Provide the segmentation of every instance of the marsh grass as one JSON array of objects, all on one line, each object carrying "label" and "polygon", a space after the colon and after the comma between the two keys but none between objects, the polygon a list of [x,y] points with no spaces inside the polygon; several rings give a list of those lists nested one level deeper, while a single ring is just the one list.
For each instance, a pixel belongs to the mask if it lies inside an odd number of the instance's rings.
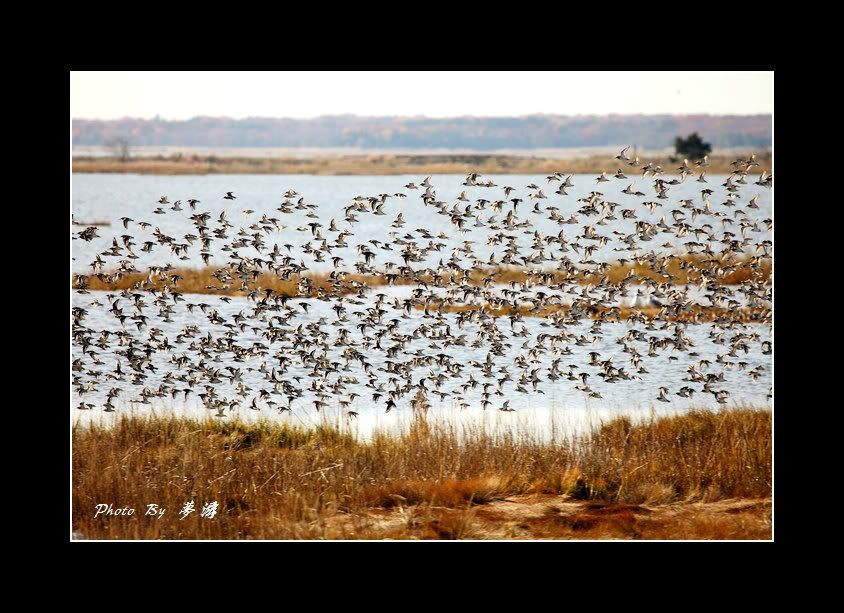
[{"label": "marsh grass", "polygon": [[[613,172],[620,167],[632,179],[641,175],[628,166],[605,156],[594,156],[571,159],[559,159],[523,156],[454,154],[436,155],[390,155],[386,154],[305,158],[260,158],[187,155],[142,157],[126,160],[104,157],[74,157],[72,164],[73,172],[158,174],[162,175],[249,174],[376,175],[397,175],[466,174],[473,172],[485,175],[494,174],[550,174],[556,172],[571,174]],[[730,165],[738,156],[713,155],[709,160],[708,174],[728,174],[735,168]],[[667,175],[677,175],[681,161],[673,162],[667,157],[657,157],[649,160],[660,166]],[[772,158],[769,152],[756,157],[760,165],[752,169],[758,174],[764,170],[771,171]]]},{"label": "marsh grass", "polygon": [[[310,428],[264,421],[252,424],[166,417],[120,417],[111,425],[75,426],[72,433],[73,489],[73,529],[90,539],[325,539],[358,538],[483,538],[500,525],[483,521],[476,511],[489,508],[508,496],[531,495],[622,505],[712,502],[735,498],[755,498],[771,496],[771,412],[762,410],[738,409],[717,412],[695,411],[682,416],[655,418],[635,424],[625,417],[600,424],[590,434],[543,440],[533,434],[429,420],[422,411],[398,431],[377,431],[365,441],[338,423],[328,422]],[[596,532],[583,532],[584,521],[545,519],[537,526],[514,524],[513,528],[540,538],[572,538],[608,530],[606,521]],[[612,520],[623,528],[606,533],[622,539],[642,537],[642,526],[615,513]],[[134,516],[93,516],[98,502],[137,509]],[[203,503],[218,501],[219,511],[214,519],[198,517]],[[143,516],[150,502],[167,509],[161,520]],[[186,502],[195,501],[196,511],[180,521],[179,510]],[[653,521],[665,539],[677,527]],[[718,532],[710,520],[700,520],[712,539]],[[741,534],[731,519],[731,534]],[[685,526],[684,539],[695,530]]]},{"label": "marsh grass", "polygon": [[[655,270],[646,263],[611,264],[601,276],[584,271],[568,272],[553,270],[530,270],[514,267],[494,267],[473,269],[467,272],[438,275],[422,273],[417,276],[397,276],[389,280],[386,274],[320,273],[305,275],[291,275],[286,278],[257,271],[224,286],[215,275],[219,270],[229,270],[221,267],[179,268],[150,277],[149,271],[133,273],[85,275],[87,290],[161,289],[166,288],[185,293],[229,295],[243,295],[255,289],[271,289],[275,294],[290,297],[315,297],[327,295],[346,295],[356,293],[363,289],[389,285],[423,285],[442,287],[454,282],[480,287],[491,284],[509,284],[574,283],[584,285],[600,283],[604,278],[608,284],[618,284],[625,280],[685,285],[699,283],[703,274],[721,285],[736,285],[747,281],[764,282],[771,278],[771,258],[762,258],[755,266],[750,255],[709,257],[693,254],[670,257],[663,271]],[[312,280],[312,288],[306,293],[298,291],[301,279]],[[176,284],[172,281],[175,275],[181,277]],[[74,279],[72,286],[79,287]]]},{"label": "marsh grass", "polygon": [[[732,309],[696,305],[683,310],[673,311],[656,307],[635,307],[597,308],[589,309],[586,315],[592,319],[601,319],[608,322],[619,322],[641,317],[647,320],[659,319],[666,321],[677,321],[693,323],[710,322],[730,322],[749,323],[768,322],[771,316],[771,308],[747,307]],[[538,308],[531,306],[520,306],[517,310],[511,306],[492,306],[487,303],[480,305],[454,305],[438,302],[428,305],[429,310],[437,310],[442,306],[442,312],[455,313],[481,311],[490,317],[511,316],[517,314],[526,317],[551,317],[564,316],[572,310],[569,306],[555,305]],[[415,305],[414,309],[421,310],[426,309],[425,305]]]}]

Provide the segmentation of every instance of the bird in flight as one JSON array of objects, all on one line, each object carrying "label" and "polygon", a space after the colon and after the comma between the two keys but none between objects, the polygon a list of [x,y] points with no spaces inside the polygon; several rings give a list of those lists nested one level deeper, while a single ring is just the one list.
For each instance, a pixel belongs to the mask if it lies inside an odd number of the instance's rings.
[{"label": "bird in flight", "polygon": [[[319,205],[289,188],[282,203],[242,195],[240,205],[198,207],[203,201],[174,193],[175,204],[162,195],[154,211],[159,227],[123,215],[113,237],[93,225],[73,234],[75,254],[72,287],[72,374],[76,408],[119,411],[121,407],[194,401],[222,420],[241,411],[275,409],[295,415],[290,404],[323,411],[333,407],[353,418],[378,409],[399,415],[419,389],[440,403],[462,409],[499,407],[498,418],[508,421],[515,409],[555,395],[577,394],[590,403],[615,386],[617,398],[642,389],[641,399],[663,402],[700,395],[720,405],[730,400],[723,387],[746,383],[767,390],[772,346],[769,335],[771,240],[767,240],[770,175],[763,171],[756,182],[746,173],[761,161],[744,156],[726,182],[712,180],[713,190],[697,190],[677,179],[692,166],[666,169],[629,159],[629,145],[615,158],[635,167],[629,180],[622,170],[603,172],[596,180],[605,194],[562,172],[530,176],[519,191],[472,172],[435,192],[432,176],[404,183],[406,194],[388,188],[389,178],[371,194],[332,196],[333,203]],[[653,176],[656,198],[651,201],[630,182],[641,168]],[[536,184],[543,178],[560,188],[547,194]],[[742,320],[751,306],[763,314],[751,323]],[[106,395],[111,381],[123,393]],[[527,403],[516,402],[516,394],[528,395]],[[372,402],[353,405],[357,395]]]}]

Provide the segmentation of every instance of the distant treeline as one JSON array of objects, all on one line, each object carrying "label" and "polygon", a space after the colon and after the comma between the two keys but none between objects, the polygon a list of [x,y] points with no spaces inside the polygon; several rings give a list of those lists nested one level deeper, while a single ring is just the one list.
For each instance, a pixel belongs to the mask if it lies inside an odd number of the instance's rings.
[{"label": "distant treeline", "polygon": [[304,147],[334,147],[424,149],[465,149],[486,150],[524,148],[598,147],[622,144],[651,149],[672,147],[676,136],[696,132],[715,148],[745,147],[768,148],[773,140],[771,115],[733,116],[690,115],[646,115],[572,116],[538,115],[519,117],[486,118],[364,117],[344,115],[305,119],[259,118],[236,119],[207,117],[173,121],[154,119],[87,120],[75,119],[72,123],[74,145],[108,145],[122,141],[131,146]]}]

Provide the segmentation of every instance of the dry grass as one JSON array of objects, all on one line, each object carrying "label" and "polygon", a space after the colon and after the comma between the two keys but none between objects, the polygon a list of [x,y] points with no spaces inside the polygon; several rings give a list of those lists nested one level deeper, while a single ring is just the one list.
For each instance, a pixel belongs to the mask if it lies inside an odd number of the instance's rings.
[{"label": "dry grass", "polygon": [[[769,280],[771,272],[771,260],[765,257],[755,264],[749,255],[730,259],[690,255],[672,257],[660,271],[645,263],[613,264],[601,275],[580,271],[570,272],[539,270],[533,271],[511,267],[497,267],[435,275],[424,273],[413,276],[400,276],[390,279],[383,274],[326,273],[300,276],[293,274],[286,278],[261,272],[239,276],[230,268],[205,267],[201,269],[181,268],[150,276],[149,272],[85,275],[81,286],[79,276],[74,275],[72,287],[106,291],[163,289],[167,287],[181,293],[243,296],[258,289],[258,298],[264,298],[264,290],[272,290],[274,295],[292,298],[319,298],[356,294],[367,288],[377,288],[388,284],[445,287],[453,283],[482,287],[492,284],[544,285],[561,287],[573,284],[583,285],[605,283],[614,286],[626,281],[691,284],[700,282],[702,273],[717,284],[734,285],[749,281],[760,283]],[[717,321],[764,322],[770,319],[771,309],[756,307],[728,308],[693,305],[681,309],[672,307],[595,307],[588,310],[587,317],[609,321],[622,321],[639,316],[694,323]],[[427,303],[415,302],[414,309],[442,310],[451,313],[481,310],[488,316],[496,317],[517,314],[530,317],[549,317],[564,316],[572,310],[570,306],[553,304],[521,305],[517,309],[508,303],[456,304],[437,302]],[[234,279],[225,284],[216,276],[222,271]],[[310,282],[309,287],[299,286],[302,279]]]},{"label": "dry grass", "polygon": [[[174,269],[163,275],[154,275],[150,277],[149,272],[128,273],[114,276],[114,272],[88,276],[86,286],[90,290],[106,290],[111,291],[128,289],[161,290],[167,287],[174,291],[183,293],[225,295],[244,295],[256,288],[271,289],[279,296],[295,297],[299,295],[297,287],[301,277],[295,274],[288,279],[262,273],[255,277],[250,276],[245,286],[240,280],[235,284],[225,285],[214,275],[219,271],[228,271],[228,268],[206,267],[201,269],[187,268]],[[314,278],[315,286],[331,291],[332,286],[326,274]],[[177,282],[172,281],[175,276],[182,277]]]},{"label": "dry grass", "polygon": [[[260,272],[255,275],[248,275],[246,279],[236,278],[234,282],[223,284],[215,274],[219,272],[232,273],[228,268],[206,267],[201,269],[185,268],[174,269],[163,274],[150,277],[149,272],[89,275],[85,275],[85,288],[90,290],[111,291],[128,289],[160,291],[166,287],[173,291],[182,293],[244,296],[256,289],[263,299],[265,290],[272,290],[273,294],[290,298],[310,298],[354,294],[367,287],[376,287],[388,285],[387,277],[382,275],[345,274],[332,278],[331,273],[302,275],[292,274],[287,278]],[[399,278],[395,281],[396,285],[415,284],[415,280]],[[300,288],[300,283],[303,279],[311,282],[310,288]],[[78,284],[78,276],[74,274],[72,287],[82,289]],[[177,281],[173,281],[174,277],[180,277]]]},{"label": "dry grass", "polygon": [[474,516],[476,532],[492,534],[498,538],[569,539],[605,540],[609,539],[642,540],[769,540],[772,536],[771,498],[733,499],[704,503],[681,502],[663,505],[636,505],[607,502],[575,502],[548,495],[544,496],[531,495],[514,497],[478,509]]},{"label": "dry grass", "polygon": [[[734,309],[705,306],[693,306],[683,310],[675,310],[665,307],[641,307],[589,308],[585,315],[591,319],[600,319],[607,322],[622,322],[640,317],[649,320],[673,321],[692,323],[714,322],[759,323],[770,322],[772,314],[771,308],[745,307]],[[435,311],[441,307],[443,312],[456,313],[479,311],[490,317],[512,316],[517,313],[524,317],[533,317],[564,318],[573,312],[571,306],[561,305],[554,305],[537,308],[532,306],[521,306],[517,309],[511,306],[493,306],[486,303],[479,305],[457,305],[432,302],[427,307],[429,311]],[[425,304],[413,306],[418,310],[425,310]]]},{"label": "dry grass", "polygon": [[[731,499],[765,499],[771,496],[771,412],[747,409],[718,412],[700,412],[633,425],[627,418],[611,421],[587,436],[547,442],[530,435],[428,421],[421,412],[399,432],[376,432],[369,441],[359,440],[334,424],[308,429],[268,421],[257,424],[154,418],[122,417],[111,427],[73,428],[73,528],[89,539],[119,539],[574,538],[770,538],[770,509],[759,508],[752,522],[744,511],[721,510],[716,518],[702,510]],[[137,509],[135,516],[93,516],[98,503]],[[198,517],[203,503],[218,501],[219,513],[212,519]],[[150,502],[167,509],[161,520],[142,515]],[[180,521],[179,508],[192,499],[198,510]],[[540,510],[517,503],[520,497],[540,500]]]},{"label": "dry grass", "polygon": [[[618,284],[627,279],[634,281],[650,280],[655,282],[681,285],[699,283],[703,275],[721,285],[736,285],[746,281],[765,282],[771,276],[772,260],[769,256],[756,260],[748,254],[733,256],[726,254],[707,256],[697,254],[669,255],[665,264],[648,261],[611,264],[600,274],[584,270],[568,271],[549,269],[526,270],[522,268],[504,266],[477,268],[464,274],[456,273],[435,279],[425,274],[421,278],[425,283],[437,285],[450,281],[465,283],[475,286],[482,286],[487,283],[504,283],[559,284],[563,283],[596,284],[605,281],[610,284]],[[416,282],[411,279],[399,279],[408,283]]]},{"label": "dry grass", "polygon": [[[752,258],[746,255],[728,259],[724,256],[708,257],[690,254],[670,257],[663,269],[656,268],[649,262],[610,265],[601,275],[580,271],[537,270],[533,271],[512,267],[495,267],[474,269],[466,273],[449,273],[441,275],[421,274],[414,276],[398,276],[392,281],[396,285],[410,285],[423,284],[442,287],[454,282],[480,287],[490,284],[596,284],[604,280],[610,284],[618,284],[627,279],[631,281],[651,280],[659,283],[682,284],[699,283],[703,274],[720,285],[735,285],[751,280],[758,283],[767,281],[771,276],[772,258],[762,258],[754,265]],[[331,273],[311,274],[302,276],[293,274],[287,279],[258,271],[243,278],[238,277],[228,268],[206,267],[200,269],[180,268],[149,278],[149,271],[116,275],[112,273],[86,276],[88,290],[116,290],[144,288],[161,289],[166,286],[183,293],[243,295],[256,288],[271,289],[278,295],[289,296],[340,295],[358,292],[361,287],[377,287],[389,284],[386,274],[362,274],[346,273],[332,277]],[[310,294],[300,293],[296,288],[304,277],[314,282]],[[214,275],[221,271],[232,274],[236,282],[225,285]],[[176,284],[172,280],[175,274],[182,278]]]},{"label": "dry grass", "polygon": [[[494,174],[550,174],[555,172],[578,173],[599,173],[603,171],[615,171],[618,167],[636,177],[629,167],[610,157],[596,156],[573,159],[561,159],[500,155],[456,155],[367,155],[309,158],[257,158],[186,155],[137,158],[124,161],[115,158],[75,157],[72,163],[73,172],[98,173],[127,173],[168,175],[187,174],[194,175],[217,174],[301,174],[324,175],[393,175],[466,174],[473,172],[485,175]],[[730,165],[736,156],[710,156],[708,174],[726,174],[734,170]],[[677,174],[682,161],[674,162],[665,157],[641,161],[651,161],[660,166],[668,175]],[[756,156],[760,165],[753,168],[754,173],[771,172],[771,153]]]}]

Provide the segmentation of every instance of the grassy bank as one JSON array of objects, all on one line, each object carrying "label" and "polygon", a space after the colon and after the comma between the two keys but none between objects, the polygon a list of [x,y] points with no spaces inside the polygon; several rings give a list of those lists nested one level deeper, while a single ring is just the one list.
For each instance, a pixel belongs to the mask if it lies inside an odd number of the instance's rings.
[{"label": "grassy bank", "polygon": [[[727,260],[723,257],[711,258],[697,255],[671,256],[664,266],[655,268],[656,262],[612,264],[601,275],[583,271],[562,271],[558,270],[534,271],[510,267],[492,267],[434,276],[426,272],[407,276],[396,275],[390,280],[385,274],[325,273],[321,274],[293,275],[286,279],[257,270],[241,279],[231,268],[204,267],[199,269],[179,268],[149,278],[149,271],[124,274],[105,273],[98,275],[85,275],[84,284],[87,289],[100,290],[119,290],[143,287],[159,289],[168,286],[173,290],[186,293],[231,295],[244,295],[255,288],[270,289],[277,295],[292,297],[320,294],[347,294],[356,292],[363,286],[370,287],[423,284],[442,287],[452,282],[463,283],[478,287],[490,284],[528,283],[533,284],[599,284],[604,278],[608,284],[618,284],[625,280],[632,282],[646,280],[677,285],[700,283],[702,275],[722,285],[736,285],[746,281],[765,282],[770,278],[772,266],[771,257],[753,260],[748,255]],[[301,279],[309,279],[313,288],[308,293],[300,292],[298,287]],[[221,283],[218,276],[223,271],[236,280],[227,284]],[[72,287],[80,287],[76,276]]]},{"label": "grassy bank", "polygon": [[[771,322],[772,309],[759,307],[727,308],[694,305],[681,309],[674,309],[670,307],[599,307],[587,309],[586,315],[592,319],[601,319],[608,322],[622,322],[640,316],[648,320],[657,318],[667,321],[677,321],[691,323],[716,322],[756,323]],[[421,304],[414,305],[414,309],[433,311],[440,309],[447,313],[455,313],[479,311],[490,317],[510,316],[518,314],[524,317],[564,317],[573,310],[570,306],[556,305],[540,307],[520,305],[518,309],[508,305],[504,306],[486,303],[479,305],[456,305],[433,302],[427,305]]]},{"label": "grassy bank", "polygon": [[[770,538],[771,413],[747,408],[655,419],[635,426],[627,418],[613,420],[585,436],[545,443],[529,434],[513,434],[429,421],[420,413],[401,432],[380,432],[365,442],[332,425],[309,429],[269,422],[254,425],[232,422],[123,417],[112,427],[76,427],[73,431],[73,529],[91,539],[149,539],[562,538]],[[137,509],[134,516],[93,516],[97,503]],[[212,520],[198,516],[203,504],[218,501],[218,513]],[[143,516],[150,502],[167,509],[160,519]],[[197,510],[180,521],[179,509],[193,499]]]},{"label": "grassy bank", "polygon": [[[292,275],[287,279],[257,271],[242,278],[235,278],[236,273],[227,268],[177,269],[150,277],[149,272],[74,276],[72,288],[104,291],[150,289],[161,290],[167,287],[180,293],[243,296],[258,289],[257,299],[265,298],[264,290],[272,290],[274,295],[292,298],[309,298],[356,294],[365,288],[376,288],[390,284],[442,287],[454,282],[481,288],[491,284],[520,284],[560,286],[564,284],[598,284],[605,280],[612,285],[627,281],[648,281],[681,285],[701,282],[702,274],[722,285],[736,285],[746,281],[765,282],[771,275],[771,258],[764,258],[754,262],[748,256],[728,261],[721,258],[710,258],[689,255],[673,258],[658,271],[648,263],[615,264],[599,275],[586,272],[536,271],[504,267],[480,269],[434,276],[428,273],[390,278],[382,274],[330,274]],[[661,314],[670,320],[691,321],[709,321],[726,318],[736,321],[765,321],[770,315],[770,308],[728,308],[694,305],[680,309],[669,308]],[[483,300],[483,304],[444,304],[444,312],[459,312],[482,309],[489,316],[507,316],[517,312],[524,316],[550,316],[570,310],[568,306],[551,304],[537,305],[523,303],[516,309],[510,304],[491,304]],[[609,309],[604,307],[591,310],[590,316],[624,319],[639,313],[647,317],[657,317],[662,311],[658,308],[645,307]],[[437,310],[441,304],[415,301],[414,308]],[[219,281],[222,272],[234,279],[225,284]],[[299,284],[303,279],[309,282],[309,288]]]},{"label": "grassy bank", "polygon": [[[636,177],[638,170],[610,157],[600,156],[572,159],[560,159],[499,155],[380,155],[368,155],[302,158],[259,158],[182,155],[135,158],[123,161],[117,158],[97,157],[74,157],[72,164],[73,172],[96,173],[129,173],[170,175],[187,174],[194,175],[217,174],[301,174],[324,175],[401,175],[466,174],[473,172],[484,175],[495,174],[510,174],[593,173],[621,169]],[[711,156],[707,174],[727,174],[734,169],[731,165],[736,156]],[[660,166],[666,174],[677,174],[682,161],[672,161],[667,157],[641,160],[641,166],[650,161]],[[759,165],[752,170],[758,174],[765,169],[770,175],[772,166],[771,154],[757,155]]]}]

